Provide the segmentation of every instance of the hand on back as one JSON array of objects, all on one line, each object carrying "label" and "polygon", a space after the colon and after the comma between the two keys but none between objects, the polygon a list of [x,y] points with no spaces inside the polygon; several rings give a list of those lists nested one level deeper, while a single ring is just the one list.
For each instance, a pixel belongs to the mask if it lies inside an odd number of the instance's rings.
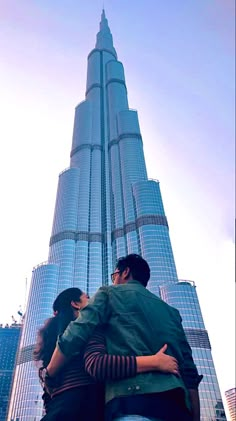
[{"label": "hand on back", "polygon": [[178,361],[173,357],[164,353],[166,352],[168,346],[165,344],[157,353],[152,356],[153,368],[156,371],[160,371],[166,373],[171,373],[180,376]]}]

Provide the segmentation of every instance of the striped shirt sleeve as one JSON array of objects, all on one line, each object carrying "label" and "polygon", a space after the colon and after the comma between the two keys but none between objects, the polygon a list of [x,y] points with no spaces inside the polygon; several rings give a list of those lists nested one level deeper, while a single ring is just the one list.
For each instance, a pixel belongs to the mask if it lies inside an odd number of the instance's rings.
[{"label": "striped shirt sleeve", "polygon": [[102,334],[101,330],[97,329],[89,341],[86,347],[84,355],[85,370],[94,378],[100,381],[113,380],[117,380],[130,377],[134,377],[137,373],[137,365],[135,356],[131,356],[111,355],[107,354],[105,339],[104,335]]}]

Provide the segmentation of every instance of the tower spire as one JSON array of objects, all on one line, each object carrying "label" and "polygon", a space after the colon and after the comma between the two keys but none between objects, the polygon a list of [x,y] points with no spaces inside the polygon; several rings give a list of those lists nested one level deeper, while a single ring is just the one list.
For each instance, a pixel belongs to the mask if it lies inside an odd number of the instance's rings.
[{"label": "tower spire", "polygon": [[105,10],[104,7],[103,7],[101,15],[100,28],[100,32],[105,32],[107,29],[109,32],[110,34],[110,29],[108,25],[108,21],[105,14]]},{"label": "tower spire", "polygon": [[101,17],[101,21],[104,21],[102,20],[106,19],[105,13],[104,2],[103,5]]},{"label": "tower spire", "polygon": [[101,16],[100,26],[99,31],[97,34],[96,48],[101,50],[105,49],[111,51],[116,57],[116,52],[113,45],[113,40],[112,36],[105,13],[104,4],[103,6]]}]

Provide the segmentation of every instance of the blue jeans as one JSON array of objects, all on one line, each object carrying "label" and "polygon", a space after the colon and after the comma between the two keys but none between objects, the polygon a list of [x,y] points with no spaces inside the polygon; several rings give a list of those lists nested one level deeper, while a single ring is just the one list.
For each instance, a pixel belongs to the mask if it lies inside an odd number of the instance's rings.
[{"label": "blue jeans", "polygon": [[162,421],[162,420],[155,418],[148,418],[143,416],[137,415],[124,415],[126,416],[122,416],[114,418],[113,421]]}]

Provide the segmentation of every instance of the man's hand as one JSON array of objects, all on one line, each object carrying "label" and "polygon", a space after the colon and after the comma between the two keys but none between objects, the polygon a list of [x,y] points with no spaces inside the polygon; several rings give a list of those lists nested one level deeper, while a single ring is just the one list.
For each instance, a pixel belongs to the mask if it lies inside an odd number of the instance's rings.
[{"label": "man's hand", "polygon": [[165,344],[155,355],[136,357],[137,365],[137,371],[138,373],[150,371],[159,371],[165,373],[171,373],[180,376],[178,361],[173,357],[166,354],[164,353],[167,349],[167,344]]}]

